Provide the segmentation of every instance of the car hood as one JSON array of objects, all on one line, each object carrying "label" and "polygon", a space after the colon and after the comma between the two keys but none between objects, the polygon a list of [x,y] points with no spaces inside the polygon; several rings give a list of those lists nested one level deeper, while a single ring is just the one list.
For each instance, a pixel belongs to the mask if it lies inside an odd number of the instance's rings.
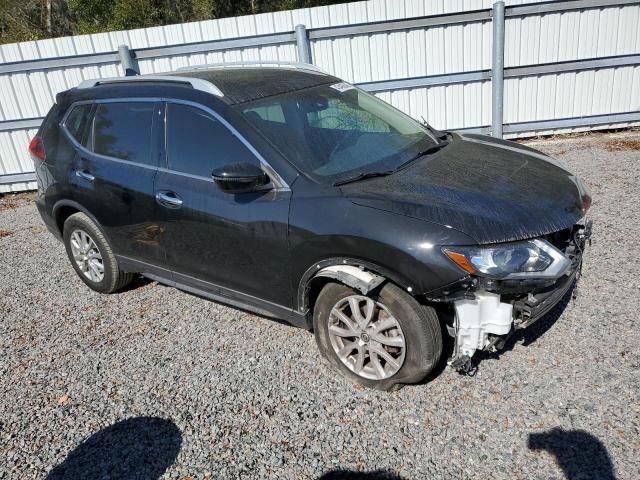
[{"label": "car hood", "polygon": [[557,161],[533,149],[517,144],[480,135],[464,135],[452,134],[451,142],[441,150],[418,160],[407,168],[389,175],[347,184],[340,187],[344,195],[354,203],[428,221],[461,231],[482,244],[528,239],[570,227],[583,216],[583,200],[584,188],[575,175]]}]

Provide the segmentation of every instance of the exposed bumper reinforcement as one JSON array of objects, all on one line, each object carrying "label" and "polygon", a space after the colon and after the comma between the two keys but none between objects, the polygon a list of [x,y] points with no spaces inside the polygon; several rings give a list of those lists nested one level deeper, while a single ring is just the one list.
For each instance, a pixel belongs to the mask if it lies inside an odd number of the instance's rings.
[{"label": "exposed bumper reinforcement", "polygon": [[514,303],[514,315],[515,319],[514,324],[515,328],[520,329],[525,328],[541,318],[554,308],[564,297],[574,284],[576,279],[578,268],[569,275],[560,280],[553,288],[548,291],[539,293],[535,295],[531,295],[527,298]]}]

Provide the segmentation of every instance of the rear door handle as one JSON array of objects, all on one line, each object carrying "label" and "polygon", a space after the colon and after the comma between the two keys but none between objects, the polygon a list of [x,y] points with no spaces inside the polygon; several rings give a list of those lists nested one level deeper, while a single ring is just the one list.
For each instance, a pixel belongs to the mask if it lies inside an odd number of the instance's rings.
[{"label": "rear door handle", "polygon": [[77,170],[76,172],[76,176],[84,179],[90,182],[94,182],[95,180],[95,176],[92,175],[86,171],[82,170]]},{"label": "rear door handle", "polygon": [[162,191],[157,193],[155,197],[157,202],[158,203],[166,208],[177,209],[181,208],[183,202],[178,195],[173,192],[167,191]]}]

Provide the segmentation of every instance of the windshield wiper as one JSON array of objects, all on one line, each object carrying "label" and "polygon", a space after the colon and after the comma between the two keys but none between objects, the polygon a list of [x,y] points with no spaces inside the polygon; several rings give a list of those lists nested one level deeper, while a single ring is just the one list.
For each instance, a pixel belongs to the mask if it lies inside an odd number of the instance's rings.
[{"label": "windshield wiper", "polygon": [[444,147],[450,143],[447,139],[443,141],[438,143],[424,150],[419,152],[415,155],[409,159],[398,166],[395,171],[398,171],[405,168],[415,161],[424,156],[430,154],[434,153]]},{"label": "windshield wiper", "polygon": [[396,170],[389,170],[387,171],[378,171],[362,173],[342,180],[339,180],[333,183],[333,186],[338,186],[363,180],[370,178],[386,176],[391,175]]},{"label": "windshield wiper", "polygon": [[424,156],[435,152],[441,149],[450,143],[448,140],[444,140],[420,152],[394,169],[395,170],[377,171],[361,173],[352,177],[337,181],[333,183],[334,186],[338,186],[363,180],[376,177],[388,176],[406,167],[416,160]]}]

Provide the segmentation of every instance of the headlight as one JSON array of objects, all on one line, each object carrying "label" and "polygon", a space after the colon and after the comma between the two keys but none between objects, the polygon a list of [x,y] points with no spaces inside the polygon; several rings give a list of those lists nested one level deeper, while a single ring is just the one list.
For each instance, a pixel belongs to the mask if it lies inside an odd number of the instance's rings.
[{"label": "headlight", "polygon": [[468,273],[496,279],[547,278],[556,278],[564,274],[571,264],[570,260],[557,249],[545,240],[536,239],[527,241],[501,244],[492,246],[450,247],[443,248],[443,253],[457,265]]}]

